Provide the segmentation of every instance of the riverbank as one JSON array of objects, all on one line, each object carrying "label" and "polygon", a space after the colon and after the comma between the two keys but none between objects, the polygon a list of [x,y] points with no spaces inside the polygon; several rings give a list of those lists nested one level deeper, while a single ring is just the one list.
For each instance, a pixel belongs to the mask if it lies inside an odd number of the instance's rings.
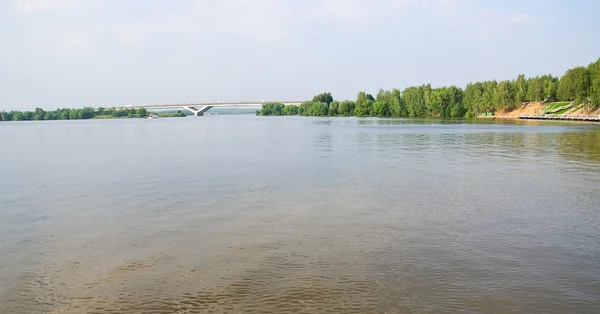
[{"label": "riverbank", "polygon": [[481,115],[477,118],[496,119],[518,119],[522,116],[545,115],[562,115],[582,117],[598,117],[600,114],[600,108],[593,110],[587,110],[586,106],[582,105],[574,105],[573,103],[565,102],[551,102],[547,103],[543,102],[530,102],[521,104],[519,107],[511,109],[501,109],[496,111],[493,116],[485,116]]}]

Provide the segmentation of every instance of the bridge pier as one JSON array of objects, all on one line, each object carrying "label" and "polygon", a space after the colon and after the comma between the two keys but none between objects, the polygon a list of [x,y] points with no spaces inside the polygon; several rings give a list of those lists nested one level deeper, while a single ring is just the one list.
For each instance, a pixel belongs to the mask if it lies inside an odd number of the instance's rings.
[{"label": "bridge pier", "polygon": [[182,107],[190,111],[195,115],[193,116],[203,116],[204,113],[214,107],[209,105],[208,105],[206,106],[202,106],[198,108],[190,106],[186,106]]}]

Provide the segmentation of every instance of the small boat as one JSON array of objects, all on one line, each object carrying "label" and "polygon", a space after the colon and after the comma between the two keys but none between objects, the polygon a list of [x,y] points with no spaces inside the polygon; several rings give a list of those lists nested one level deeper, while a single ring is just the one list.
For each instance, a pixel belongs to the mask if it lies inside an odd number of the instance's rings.
[{"label": "small boat", "polygon": [[155,114],[151,114],[146,118],[149,119],[155,119],[159,118],[159,116]]}]

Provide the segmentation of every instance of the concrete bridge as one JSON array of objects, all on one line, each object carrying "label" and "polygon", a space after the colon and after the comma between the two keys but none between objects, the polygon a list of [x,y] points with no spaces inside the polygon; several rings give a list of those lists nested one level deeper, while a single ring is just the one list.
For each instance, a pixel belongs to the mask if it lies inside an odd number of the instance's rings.
[{"label": "concrete bridge", "polygon": [[[114,107],[114,108],[119,109],[132,109],[145,108],[149,110],[156,109],[185,109],[190,111],[196,116],[201,116],[207,111],[214,107],[240,107],[261,106],[267,103],[280,103],[286,105],[299,105],[305,101],[253,101],[231,102],[224,102],[220,101],[218,102],[197,103],[183,104],[176,104],[154,105],[128,105],[120,107]],[[112,109],[113,107],[106,107],[105,110]]]}]

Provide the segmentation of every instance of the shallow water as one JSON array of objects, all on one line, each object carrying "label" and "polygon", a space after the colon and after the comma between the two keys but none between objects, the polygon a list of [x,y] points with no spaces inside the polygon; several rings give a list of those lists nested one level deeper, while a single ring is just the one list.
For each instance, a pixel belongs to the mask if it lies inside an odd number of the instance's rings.
[{"label": "shallow water", "polygon": [[600,126],[591,124],[494,121],[415,120],[231,116],[174,119],[28,122],[0,122],[0,313],[459,313],[599,313],[600,305]]}]

